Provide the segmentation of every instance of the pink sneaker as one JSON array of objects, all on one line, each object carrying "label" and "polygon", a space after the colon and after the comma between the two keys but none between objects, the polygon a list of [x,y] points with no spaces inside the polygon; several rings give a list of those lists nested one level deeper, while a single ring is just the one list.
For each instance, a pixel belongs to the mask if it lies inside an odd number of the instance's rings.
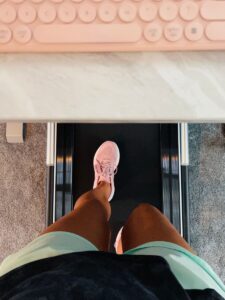
[{"label": "pink sneaker", "polygon": [[122,240],[121,239],[123,227],[122,226],[118,233],[116,237],[115,244],[114,242],[114,247],[116,251],[117,254],[123,254]]},{"label": "pink sneaker", "polygon": [[116,173],[120,158],[120,153],[117,144],[111,141],[107,141],[102,144],[101,145],[97,150],[94,157],[93,162],[95,174],[95,178],[93,188],[98,187],[96,186],[100,183],[99,182],[103,181],[107,182],[111,184],[111,192],[110,196],[108,200],[110,201],[113,197],[115,190],[114,180],[114,176]]}]

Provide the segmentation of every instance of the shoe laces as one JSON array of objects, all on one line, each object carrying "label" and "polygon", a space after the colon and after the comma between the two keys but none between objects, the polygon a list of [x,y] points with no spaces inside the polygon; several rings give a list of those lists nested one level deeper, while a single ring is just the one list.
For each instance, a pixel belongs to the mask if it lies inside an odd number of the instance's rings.
[{"label": "shoe laces", "polygon": [[97,164],[95,166],[95,171],[102,176],[106,178],[116,174],[117,170],[117,167],[115,171],[113,167],[113,166],[111,162],[111,161],[106,160],[100,161],[97,160]]}]

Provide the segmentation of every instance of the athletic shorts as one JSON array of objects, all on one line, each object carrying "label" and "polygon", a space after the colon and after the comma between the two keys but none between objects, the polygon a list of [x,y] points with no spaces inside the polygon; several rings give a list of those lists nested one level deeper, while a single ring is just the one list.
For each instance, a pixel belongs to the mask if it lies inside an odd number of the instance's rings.
[{"label": "athletic shorts", "polygon": [[[125,252],[123,255],[155,255],[163,257],[168,263],[173,273],[184,289],[202,289],[210,288],[216,290],[221,296],[225,298],[225,287],[221,280],[207,263],[202,259],[176,244],[160,241],[155,242],[149,242]],[[89,251],[99,251],[91,242],[80,236],[72,233],[58,231],[60,232],[53,232],[42,235],[37,238],[20,250],[4,259],[0,266],[0,276],[1,276],[18,267],[37,260],[69,253]]]}]

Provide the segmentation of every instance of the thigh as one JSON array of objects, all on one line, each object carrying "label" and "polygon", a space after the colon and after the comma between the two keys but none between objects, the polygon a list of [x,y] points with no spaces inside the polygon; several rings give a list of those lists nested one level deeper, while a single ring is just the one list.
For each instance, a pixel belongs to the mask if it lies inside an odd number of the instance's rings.
[{"label": "thigh", "polygon": [[107,220],[103,217],[102,206],[99,201],[91,200],[87,200],[86,202],[84,198],[84,206],[83,206],[72,211],[65,216],[61,218],[51,225],[44,230],[41,234],[50,233],[48,232],[64,231],[76,234],[86,239],[96,246],[99,250],[106,251],[109,249],[110,235],[111,233],[109,224]]},{"label": "thigh", "polygon": [[162,241],[174,243],[192,252],[193,251],[190,246],[181,236],[175,228],[163,214],[156,208],[148,204],[143,203],[133,210],[126,223],[123,229],[121,238],[123,251],[126,251],[148,242],[158,241]]}]

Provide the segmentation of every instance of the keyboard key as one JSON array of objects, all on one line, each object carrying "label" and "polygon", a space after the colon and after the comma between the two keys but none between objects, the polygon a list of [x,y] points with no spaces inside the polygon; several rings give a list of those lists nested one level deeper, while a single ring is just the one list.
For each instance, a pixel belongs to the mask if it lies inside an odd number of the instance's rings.
[{"label": "keyboard key", "polygon": [[141,27],[137,24],[89,24],[91,25],[80,24],[60,25],[57,24],[53,25],[43,25],[37,26],[34,30],[34,37],[36,41],[40,43],[53,44],[57,43],[61,44],[94,43],[134,43],[140,40],[142,33]]},{"label": "keyboard key", "polygon": [[24,44],[28,43],[31,39],[32,36],[31,31],[28,26],[23,25],[19,25],[21,26],[18,26],[14,29],[13,34],[14,39],[19,43]]},{"label": "keyboard key", "polygon": [[45,3],[41,5],[38,12],[38,15],[41,21],[45,23],[50,23],[54,21],[56,17],[56,10],[54,6],[50,4],[46,3]]},{"label": "keyboard key", "polygon": [[160,40],[160,39],[162,35],[162,28],[158,23],[154,22],[150,24],[145,27],[144,34],[145,39],[150,42],[155,42],[159,40]]},{"label": "keyboard key", "polygon": [[204,28],[202,24],[198,22],[192,22],[188,24],[187,24],[185,28],[185,35],[188,40],[193,41],[197,41],[201,39],[204,33]]},{"label": "keyboard key", "polygon": [[225,20],[225,1],[205,1],[207,2],[203,3],[200,12],[202,17],[207,20]]},{"label": "keyboard key", "polygon": [[148,22],[154,20],[157,14],[157,9],[156,5],[147,1],[145,2],[143,2],[139,8],[139,15],[140,19],[146,22]]},{"label": "keyboard key", "polygon": [[196,18],[198,14],[198,4],[196,2],[192,1],[187,1],[183,3],[182,2],[180,9],[180,15],[182,18],[183,19],[188,21],[192,20]]},{"label": "keyboard key", "polygon": [[19,4],[25,1],[23,0],[10,0],[14,3]]},{"label": "keyboard key", "polygon": [[16,18],[16,14],[17,16],[15,8],[11,5],[7,4],[3,4],[2,6],[1,4],[0,11],[0,21],[2,21],[4,23],[12,23]]},{"label": "keyboard key", "polygon": [[127,22],[131,22],[135,19],[136,15],[136,7],[133,5],[129,3],[125,3],[121,5],[119,9],[119,16],[122,21]]},{"label": "keyboard key", "polygon": [[25,23],[32,23],[36,18],[36,11],[31,5],[27,4],[23,4],[19,7],[18,12],[18,16],[21,21]]},{"label": "keyboard key", "polygon": [[69,3],[62,3],[58,8],[58,16],[59,20],[65,23],[71,23],[76,17],[76,11],[75,6]]},{"label": "keyboard key", "polygon": [[212,41],[225,41],[225,22],[212,22],[207,25],[206,30],[205,32],[208,39]]},{"label": "keyboard key", "polygon": [[82,2],[84,0],[72,0],[73,2],[78,3]]},{"label": "keyboard key", "polygon": [[95,20],[96,16],[96,10],[95,6],[88,4],[83,4],[80,8],[78,13],[79,17],[83,22],[88,23],[89,23]]},{"label": "keyboard key", "polygon": [[159,14],[162,20],[169,21],[171,21],[175,19],[178,13],[178,8],[176,4],[170,1],[167,1],[162,3],[159,10]]},{"label": "keyboard key", "polygon": [[170,23],[167,25],[166,26],[164,30],[164,34],[167,40],[173,42],[178,41],[182,36],[183,30],[182,25],[176,22],[172,22],[174,23]]},{"label": "keyboard key", "polygon": [[99,8],[98,15],[100,19],[104,22],[112,22],[115,18],[117,14],[116,6],[112,4],[108,3],[109,4],[102,4]]},{"label": "keyboard key", "polygon": [[3,25],[0,25],[0,44],[4,44],[8,43],[11,39],[12,33],[11,35],[11,31],[7,26]]},{"label": "keyboard key", "polygon": [[30,0],[34,3],[39,3],[43,2],[43,0]]}]

